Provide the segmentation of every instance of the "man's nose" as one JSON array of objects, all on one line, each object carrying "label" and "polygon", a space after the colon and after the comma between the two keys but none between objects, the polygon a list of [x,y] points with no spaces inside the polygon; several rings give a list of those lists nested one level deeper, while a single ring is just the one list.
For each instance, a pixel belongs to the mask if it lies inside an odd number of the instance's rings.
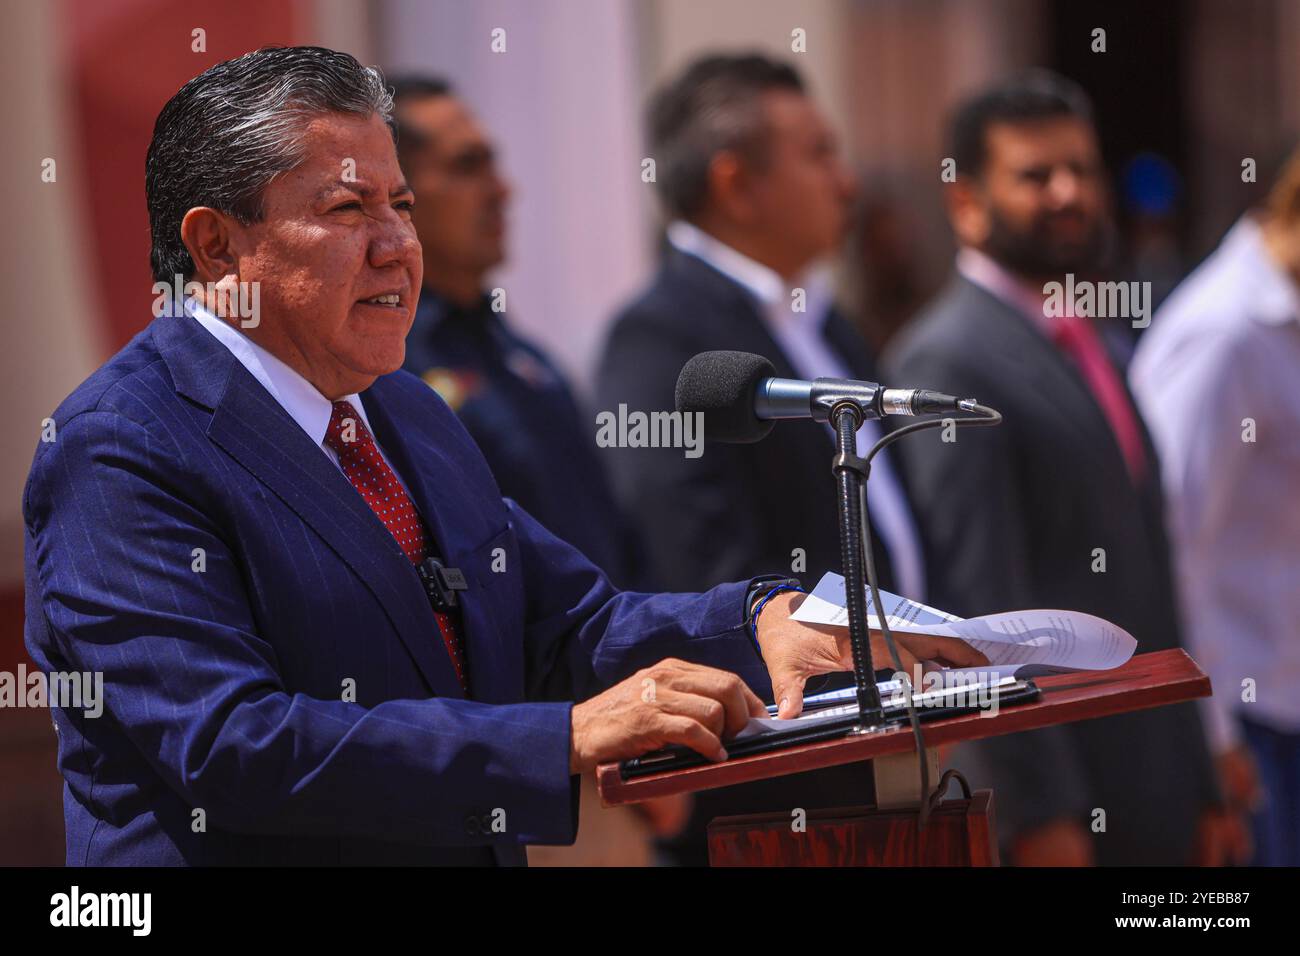
[{"label": "man's nose", "polygon": [[390,265],[407,263],[420,260],[422,252],[421,246],[412,223],[399,215],[394,211],[391,217],[386,217],[374,226],[370,240],[368,253],[371,265],[377,268]]},{"label": "man's nose", "polygon": [[1053,206],[1059,208],[1077,206],[1082,200],[1084,186],[1082,178],[1079,173],[1067,167],[1062,167],[1054,170],[1048,184],[1048,192]]}]

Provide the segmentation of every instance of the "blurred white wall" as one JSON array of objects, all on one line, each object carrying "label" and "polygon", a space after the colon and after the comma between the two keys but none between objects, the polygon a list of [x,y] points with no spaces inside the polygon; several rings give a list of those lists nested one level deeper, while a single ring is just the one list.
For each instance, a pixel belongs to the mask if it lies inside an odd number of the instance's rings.
[{"label": "blurred white wall", "polygon": [[307,10],[308,15],[305,29],[307,36],[305,42],[350,53],[365,65],[376,65],[377,57],[373,25],[372,7],[354,0],[311,0]]}]

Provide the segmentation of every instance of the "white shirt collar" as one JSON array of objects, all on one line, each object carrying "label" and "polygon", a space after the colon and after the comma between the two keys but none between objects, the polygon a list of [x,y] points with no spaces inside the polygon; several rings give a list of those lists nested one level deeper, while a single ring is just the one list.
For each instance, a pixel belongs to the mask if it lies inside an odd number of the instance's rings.
[{"label": "white shirt collar", "polygon": [[786,284],[777,272],[746,256],[685,220],[676,220],[667,227],[666,234],[669,242],[680,251],[696,256],[746,289],[761,303],[767,306],[779,304],[785,296]]},{"label": "white shirt collar", "polygon": [[[826,318],[833,296],[829,272],[823,268],[812,268],[794,285],[789,284],[773,269],[747,256],[684,220],[674,220],[666,229],[668,242],[679,251],[696,257],[738,284],[757,300],[767,318],[782,322],[789,320],[801,325],[820,325]],[[802,288],[806,297],[803,311],[797,313],[792,307],[792,293],[795,288]]]},{"label": "white shirt collar", "polygon": [[[228,323],[216,317],[194,300],[186,299],[186,311],[227,348],[319,447],[323,445],[332,414],[332,402],[324,396],[302,375]],[[359,394],[343,396],[357,411],[368,429],[373,433]]]}]

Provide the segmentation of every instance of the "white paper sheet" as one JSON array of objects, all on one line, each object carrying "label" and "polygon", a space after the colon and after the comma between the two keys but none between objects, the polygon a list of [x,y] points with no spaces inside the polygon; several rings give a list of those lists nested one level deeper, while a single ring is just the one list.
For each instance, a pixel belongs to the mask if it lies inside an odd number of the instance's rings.
[{"label": "white paper sheet", "polygon": [[[1112,669],[1126,663],[1136,650],[1136,640],[1123,629],[1100,618],[1079,612],[1056,610],[1031,610],[996,613],[966,620],[883,590],[879,591],[891,632],[932,634],[960,638],[986,655],[990,664],[975,670],[968,668],[940,669],[926,674],[916,690],[919,704],[926,692],[941,693],[943,688],[966,687],[974,689],[996,687],[1020,678],[1075,671]],[[848,628],[843,576],[827,572],[791,618],[804,623]],[[822,697],[845,696],[844,705],[804,713],[793,720],[816,721],[856,711],[852,688]],[[738,736],[746,736],[773,728],[788,727],[792,721],[770,718],[752,718]],[[898,691],[897,680],[878,683],[883,699]],[[879,621],[868,593],[869,627],[879,630]]]},{"label": "white paper sheet", "polygon": [[[848,619],[843,576],[827,572],[791,618],[806,623],[848,627]],[[881,589],[879,593],[891,631],[912,631],[931,634],[934,625],[960,621],[958,617]],[[878,630],[879,622],[868,593],[867,601],[869,626]]]},{"label": "white paper sheet", "polygon": [[[1136,640],[1120,627],[1093,615],[1066,610],[1030,610],[1005,612],[964,619],[881,590],[880,595],[892,631],[922,633],[960,638],[986,655],[992,666],[1001,670],[1009,668],[1020,677],[1053,672],[1112,669],[1126,663],[1136,650]],[[827,573],[791,618],[805,623],[848,627],[844,593],[844,579],[839,574]],[[868,617],[870,627],[879,629],[879,619],[872,613]]]}]

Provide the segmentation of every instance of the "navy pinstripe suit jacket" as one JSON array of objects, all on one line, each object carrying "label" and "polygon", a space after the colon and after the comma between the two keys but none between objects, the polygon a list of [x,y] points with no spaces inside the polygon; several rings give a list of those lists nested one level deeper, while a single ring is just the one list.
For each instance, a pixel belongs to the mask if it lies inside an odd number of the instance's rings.
[{"label": "navy pinstripe suit jacket", "polygon": [[501,495],[483,458],[454,415],[426,385],[403,371],[384,376],[361,396],[377,439],[407,485],[443,557],[467,576],[463,622],[472,700],[461,692],[418,577],[391,536],[338,469],[229,352],[191,318],[162,316],[70,395],[54,415],[55,439],[39,445],[25,491],[27,647],[42,671],[103,673],[105,705],[100,717],[72,707],[55,707],[70,864],[518,863],[527,842],[569,843],[575,834],[577,789],[568,771],[570,704],[670,654],[739,672],[762,696],[770,696],[764,669],[742,626],[745,583],[723,585],[701,596],[618,593],[595,567]]}]

